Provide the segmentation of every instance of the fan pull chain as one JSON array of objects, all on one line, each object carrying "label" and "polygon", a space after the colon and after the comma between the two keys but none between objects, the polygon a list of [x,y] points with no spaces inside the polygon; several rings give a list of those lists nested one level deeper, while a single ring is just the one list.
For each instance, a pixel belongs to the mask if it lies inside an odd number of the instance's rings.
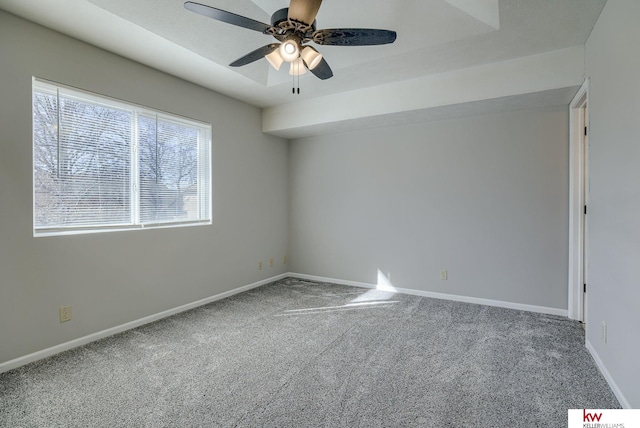
[{"label": "fan pull chain", "polygon": [[[292,94],[296,94],[296,88],[297,90],[297,94],[300,94],[299,80],[300,78],[300,66],[299,62],[296,61],[293,65],[292,63],[293,70],[292,77]],[[296,74],[298,79],[297,84],[297,89],[296,86]]]}]

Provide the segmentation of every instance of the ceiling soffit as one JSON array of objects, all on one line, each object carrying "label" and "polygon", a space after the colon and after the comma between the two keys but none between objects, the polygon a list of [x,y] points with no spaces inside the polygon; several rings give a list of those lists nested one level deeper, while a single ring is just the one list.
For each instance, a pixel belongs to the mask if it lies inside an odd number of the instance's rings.
[{"label": "ceiling soffit", "polygon": [[[291,79],[286,70],[275,71],[263,59],[242,68],[230,68],[228,64],[249,52],[274,40],[268,36],[213,20],[185,10],[182,0],[21,0],[0,0],[0,8],[29,20],[123,56],[245,102],[263,108],[263,126],[267,132],[289,137],[306,129],[325,129],[335,122],[343,128],[355,123],[371,123],[366,119],[370,109],[377,124],[382,114],[393,121],[413,111],[429,111],[429,117],[439,117],[433,109],[465,110],[446,106],[457,105],[455,99],[439,105],[431,98],[425,106],[415,106],[417,95],[434,76],[469,74],[481,66],[490,64],[498,82],[505,83],[506,64],[513,60],[583,46],[607,0],[423,0],[405,0],[398,2],[375,0],[324,0],[317,17],[318,28],[363,27],[397,30],[398,36],[395,44],[369,47],[318,47],[334,70],[334,77],[322,82],[310,73],[300,76],[301,95],[291,95]],[[195,0],[203,3],[268,23],[272,12],[288,5],[288,0]],[[309,115],[299,115],[298,123],[284,122],[277,126],[269,125],[280,112],[288,111],[295,106],[302,111],[318,111],[323,102],[328,106],[332,119],[308,124]],[[559,90],[566,97],[566,90],[578,84],[584,70],[572,70],[564,80],[556,62],[549,65],[554,83],[535,90]],[[491,92],[485,84],[483,99],[488,100],[529,94],[526,85],[516,91],[507,92],[497,87]],[[353,118],[354,108],[363,110],[359,116]],[[452,95],[459,86],[455,84],[448,93]],[[536,98],[549,101],[553,97]],[[514,106],[527,104],[510,102]]]}]

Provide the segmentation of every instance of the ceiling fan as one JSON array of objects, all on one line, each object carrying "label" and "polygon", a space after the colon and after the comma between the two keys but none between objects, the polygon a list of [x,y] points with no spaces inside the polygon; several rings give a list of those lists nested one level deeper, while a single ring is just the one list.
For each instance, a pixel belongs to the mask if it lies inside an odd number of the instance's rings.
[{"label": "ceiling fan", "polygon": [[350,28],[317,30],[315,18],[323,0],[290,0],[289,8],[280,9],[271,16],[271,25],[220,9],[189,1],[184,3],[184,7],[188,10],[223,22],[263,33],[272,36],[280,42],[266,45],[253,51],[231,63],[230,66],[235,67],[243,66],[265,57],[274,68],[279,70],[284,61],[290,63],[289,75],[303,75],[307,69],[323,81],[333,76],[333,72],[323,57],[321,53],[306,43],[313,42],[319,45],[352,46],[366,46],[393,43],[396,38],[396,31],[376,29]]}]

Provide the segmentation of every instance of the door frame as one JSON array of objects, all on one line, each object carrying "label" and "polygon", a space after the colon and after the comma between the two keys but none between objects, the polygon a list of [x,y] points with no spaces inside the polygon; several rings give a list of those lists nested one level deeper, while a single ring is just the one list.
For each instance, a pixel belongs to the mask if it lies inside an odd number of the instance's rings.
[{"label": "door frame", "polygon": [[570,115],[569,150],[570,155],[569,176],[569,253],[568,318],[586,323],[585,298],[583,289],[585,282],[584,268],[586,248],[588,244],[585,240],[586,233],[584,208],[587,200],[588,186],[586,186],[588,161],[587,154],[587,149],[584,144],[585,138],[585,129],[589,130],[589,112],[588,107],[589,79],[586,79],[571,102],[569,111]]}]

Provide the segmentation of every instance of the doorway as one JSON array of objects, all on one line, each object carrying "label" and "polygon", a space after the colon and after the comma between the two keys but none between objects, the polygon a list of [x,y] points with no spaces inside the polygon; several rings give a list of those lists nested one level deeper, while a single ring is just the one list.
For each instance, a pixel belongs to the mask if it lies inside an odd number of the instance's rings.
[{"label": "doorway", "polygon": [[569,290],[568,312],[569,318],[581,321],[586,327],[587,319],[588,297],[588,218],[589,180],[588,169],[589,165],[588,152],[589,125],[588,102],[588,78],[579,90],[570,104],[570,211],[569,228],[570,233],[569,252]]}]

